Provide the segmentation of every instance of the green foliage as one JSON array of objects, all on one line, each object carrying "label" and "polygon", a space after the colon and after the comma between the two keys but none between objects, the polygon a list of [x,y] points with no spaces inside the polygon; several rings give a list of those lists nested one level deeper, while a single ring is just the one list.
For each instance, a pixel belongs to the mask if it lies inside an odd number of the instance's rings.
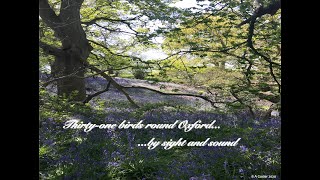
[{"label": "green foliage", "polygon": [[134,161],[124,162],[119,169],[116,177],[120,178],[121,179],[143,179],[150,180],[155,178],[155,176],[154,174],[157,169],[158,164],[152,163],[147,162],[147,161],[140,160],[136,160]]},{"label": "green foliage", "polygon": [[146,72],[142,69],[138,68],[140,69],[135,69],[133,70],[133,74],[134,78],[139,79],[144,79],[146,75]]},{"label": "green foliage", "polygon": [[[199,94],[224,103],[218,105],[223,115],[250,109],[257,110],[267,110],[267,102],[260,103],[261,99],[277,104],[275,108],[280,109],[280,93],[275,78],[281,83],[280,66],[272,65],[273,73],[265,56],[274,63],[281,64],[281,12],[279,11],[272,15],[267,14],[256,19],[252,41],[256,51],[248,46],[249,25],[238,26],[243,20],[249,19],[258,7],[250,0],[236,1],[210,1],[206,9],[196,8],[179,9],[169,4],[177,1],[146,0],[136,1],[130,0],[126,1],[118,0],[113,1],[98,0],[84,2],[80,8],[82,26],[93,49],[86,61],[113,76],[150,80],[154,84],[161,81],[179,83],[196,88]],[[170,151],[156,150],[152,152],[155,158],[148,158],[131,146],[128,132],[87,133],[84,137],[79,130],[70,131],[60,129],[66,120],[80,116],[93,123],[104,123],[107,116],[109,121],[115,121],[123,117],[135,120],[146,117],[154,117],[160,121],[167,120],[165,115],[190,115],[197,112],[200,117],[205,113],[196,108],[185,105],[174,105],[163,102],[159,103],[142,103],[142,108],[132,109],[127,101],[103,100],[96,98],[86,104],[72,102],[64,97],[60,97],[41,88],[39,102],[41,139],[39,148],[40,170],[41,179],[63,179],[67,176],[72,179],[79,176],[83,179],[155,179],[159,169],[169,173],[161,175],[169,179],[190,179],[189,175],[179,167],[191,169],[190,158],[196,164],[213,163],[209,166],[201,169],[194,167],[194,176],[205,173],[214,175],[214,179],[230,179],[247,177],[252,174],[279,174],[280,164],[280,150],[273,147],[281,142],[278,128],[261,128],[262,124],[251,117],[247,117],[241,122],[232,121],[228,122],[236,127],[231,130],[227,125],[218,133],[213,131],[200,134],[194,132],[174,134],[189,139],[211,137],[216,139],[241,135],[243,143],[250,149],[240,153],[236,150],[223,152],[220,156],[214,156],[220,151],[208,151],[205,158],[200,158],[198,153],[184,147]],[[39,19],[40,41],[60,50],[62,46],[62,39],[57,39],[56,32]],[[147,60],[141,57],[142,53],[151,49],[161,49],[169,56],[161,60]],[[40,71],[50,73],[49,67],[55,61],[55,57],[48,55],[40,48]],[[147,142],[153,132],[141,133],[135,131],[135,138],[142,142]],[[60,1],[50,0],[49,2],[54,11],[59,15]],[[154,43],[156,37],[163,37],[163,43]],[[178,93],[184,89],[173,88],[170,93]],[[275,1],[263,0],[263,7]],[[166,91],[167,87],[160,84],[160,90]],[[89,76],[96,74],[89,70],[85,74]],[[210,154],[214,161],[207,161]],[[185,172],[176,175],[172,172]],[[247,172],[238,171],[245,168]],[[107,133],[113,134],[106,138]],[[204,7],[199,0],[200,7]],[[107,162],[112,164],[98,164]]]}]

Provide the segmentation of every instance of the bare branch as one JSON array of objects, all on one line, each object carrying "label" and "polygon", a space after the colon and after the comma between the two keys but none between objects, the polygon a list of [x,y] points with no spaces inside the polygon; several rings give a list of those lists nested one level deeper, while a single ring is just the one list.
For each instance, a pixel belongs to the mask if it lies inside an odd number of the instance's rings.
[{"label": "bare branch", "polygon": [[116,33],[123,33],[133,35],[137,35],[137,33],[134,33],[125,31],[118,29],[111,29],[107,27],[103,26],[99,25],[101,24],[95,23],[94,22],[95,25],[108,31]]},{"label": "bare branch", "polygon": [[255,114],[251,106],[250,106],[242,101],[241,97],[240,99],[239,97],[236,93],[236,91],[235,93],[232,89],[230,92],[235,99],[241,104],[245,106],[249,109],[249,111],[253,118],[255,117]]},{"label": "bare branch", "polygon": [[86,78],[84,77],[80,77],[76,75],[78,73],[85,70],[82,66],[81,68],[80,68],[72,73],[67,75],[55,78],[51,80],[47,81],[42,84],[43,87],[45,87],[52,83],[56,81],[70,77],[71,77]]},{"label": "bare branch", "polygon": [[242,27],[241,26],[250,22],[266,14],[274,15],[281,7],[281,0],[276,0],[272,2],[269,6],[265,7],[262,6],[257,9],[251,17],[244,21],[239,24],[238,27]]},{"label": "bare branch", "polygon": [[231,47],[227,47],[223,49],[214,49],[214,50],[203,47],[205,48],[201,49],[200,50],[201,46],[199,49],[193,50],[182,50],[172,54],[165,58],[158,61],[163,61],[168,59],[176,55],[183,54],[191,53],[196,52],[207,52],[220,53],[224,53],[229,51],[230,50],[237,48],[246,43],[246,42],[247,41],[236,44],[235,45]]},{"label": "bare branch", "polygon": [[91,25],[97,22],[98,21],[103,20],[113,22],[118,22],[127,23],[125,22],[130,21],[138,19],[140,16],[136,16],[136,17],[128,19],[114,19],[106,17],[98,17],[86,22],[81,22],[82,24]]},{"label": "bare branch", "polygon": [[152,64],[152,62],[144,61],[140,58],[138,57],[126,55],[124,55],[112,52],[108,47],[104,45],[91,40],[87,40],[90,42],[103,48],[107,50],[110,54],[120,57],[129,58],[133,59],[138,60],[142,63],[147,64]]},{"label": "bare branch", "polygon": [[89,68],[98,73],[102,76],[107,80],[111,82],[113,86],[126,96],[127,99],[134,107],[139,108],[139,107],[131,98],[126,91],[124,91],[122,86],[117,83],[114,79],[105,73],[103,72],[99,69],[93,66],[90,66],[89,63],[85,62],[83,62],[87,64]]},{"label": "bare branch", "polygon": [[87,96],[85,100],[84,99],[83,103],[87,103],[93,98],[109,90],[110,84],[111,86],[111,81],[109,81],[105,89],[97,92],[93,94]]},{"label": "bare branch", "polygon": [[282,66],[279,64],[274,62],[269,58],[265,55],[261,53],[254,47],[252,39],[254,34],[254,30],[256,18],[255,18],[250,22],[248,38],[247,42],[247,46],[257,55],[261,57],[266,61],[269,63],[269,67],[270,73],[275,82],[277,83],[278,87],[278,91],[280,94],[281,89],[281,85],[277,79],[273,71],[273,65]]},{"label": "bare branch", "polygon": [[[73,77],[81,79],[83,79],[91,77],[98,75],[100,75],[100,71],[99,73],[92,74],[88,76],[82,77],[75,75],[78,73],[85,70],[85,69],[86,68],[82,67],[70,74],[63,76],[52,79],[43,83],[42,86],[45,87],[54,82],[65,78]],[[134,66],[125,66],[127,67],[119,68],[111,69],[101,70],[101,72],[106,72],[112,70],[121,70],[126,69]]]},{"label": "bare branch", "polygon": [[213,107],[218,108],[214,105],[217,103],[225,103],[227,102],[213,101],[209,99],[209,98],[205,96],[192,94],[182,93],[168,93],[153,89],[147,87],[137,86],[122,86],[122,88],[127,89],[144,89],[152,91],[163,95],[176,96],[186,96],[200,98],[210,103]]}]

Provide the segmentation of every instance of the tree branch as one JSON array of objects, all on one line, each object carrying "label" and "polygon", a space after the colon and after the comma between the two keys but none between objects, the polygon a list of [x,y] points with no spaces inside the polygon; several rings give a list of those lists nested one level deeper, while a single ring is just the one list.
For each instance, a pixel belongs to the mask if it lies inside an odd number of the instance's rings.
[{"label": "tree branch", "polygon": [[45,23],[47,25],[55,32],[57,36],[61,38],[61,37],[65,37],[65,36],[60,26],[64,24],[61,20],[59,16],[56,15],[54,11],[50,6],[48,2],[48,0],[39,0],[39,14],[41,18]]},{"label": "tree branch", "polygon": [[134,107],[139,108],[139,107],[131,98],[126,91],[124,91],[122,86],[117,83],[114,79],[99,69],[93,66],[90,66],[89,63],[85,62],[88,67],[102,76],[107,80],[111,82],[113,86],[126,96],[127,99]]},{"label": "tree branch", "polygon": [[241,104],[245,106],[249,109],[249,111],[253,118],[255,117],[255,114],[251,106],[250,106],[243,102],[241,98],[239,98],[237,94],[232,89],[230,92],[235,99]]},{"label": "tree branch", "polygon": [[114,22],[119,22],[126,23],[128,21],[136,20],[136,19],[140,17],[141,16],[136,16],[136,17],[128,19],[113,19],[106,17],[97,17],[89,21],[83,22],[80,23],[87,25],[91,25],[97,22],[98,21],[102,20]]},{"label": "tree branch", "polygon": [[186,96],[200,98],[208,102],[215,108],[218,108],[214,105],[217,103],[225,103],[227,102],[213,101],[209,99],[209,98],[205,96],[192,94],[182,93],[168,93],[153,89],[147,87],[137,86],[122,86],[122,88],[127,89],[144,89],[155,92],[159,94],[173,96]]},{"label": "tree branch", "polygon": [[95,25],[108,31],[116,33],[123,33],[133,35],[137,35],[137,33],[133,33],[121,30],[117,29],[112,29],[101,25],[97,23],[94,23]]},{"label": "tree branch", "polygon": [[[43,83],[42,86],[45,87],[54,82],[62,79],[70,77],[74,77],[78,78],[83,79],[91,77],[98,75],[100,75],[100,71],[99,73],[92,74],[88,76],[82,77],[76,75],[77,73],[85,70],[85,68],[81,67],[83,68],[80,68],[72,73],[71,73],[67,75],[55,78],[50,80]],[[126,67],[114,69],[111,69],[101,70],[101,72],[106,72],[112,70],[121,70],[126,69],[134,66],[126,66]]]},{"label": "tree branch", "polygon": [[260,7],[255,11],[253,15],[246,20],[242,22],[238,25],[238,27],[242,27],[241,26],[250,22],[266,14],[274,15],[281,7],[281,0],[278,0],[274,1],[269,5],[266,7]]},{"label": "tree branch", "polygon": [[103,48],[107,50],[110,54],[120,57],[129,58],[138,60],[142,63],[150,65],[148,64],[152,64],[151,62],[143,61],[141,58],[132,56],[125,55],[119,54],[112,52],[109,48],[104,45],[91,40],[87,40],[90,42]]},{"label": "tree branch", "polygon": [[247,68],[246,67],[246,72],[244,72],[245,76],[246,76],[247,84],[250,85],[251,85],[251,74],[252,74],[251,70],[253,65],[253,61],[248,59],[249,58],[244,57],[246,56],[246,50],[242,56],[240,56],[227,52],[223,52],[223,53],[228,55],[231,56],[235,57],[239,59],[242,59],[248,62],[249,64]]},{"label": "tree branch", "polygon": [[85,77],[80,77],[76,75],[78,73],[85,70],[85,69],[86,68],[82,67],[72,73],[67,75],[55,78],[51,80],[47,81],[42,84],[43,87],[45,87],[52,83],[56,81],[70,77],[87,78]]},{"label": "tree branch", "polygon": [[227,52],[232,49],[234,49],[241,46],[242,45],[246,43],[246,42],[247,41],[236,44],[235,45],[231,47],[227,47],[223,49],[219,50],[219,49],[210,50],[209,48],[198,49],[194,50],[185,50],[179,51],[170,55],[167,57],[163,59],[157,61],[163,61],[168,59],[176,55],[178,55],[182,53],[183,54],[197,52],[206,52],[219,53],[223,53]]},{"label": "tree branch", "polygon": [[84,99],[83,103],[87,103],[93,98],[109,90],[110,84],[111,86],[111,81],[109,81],[105,89],[97,92],[93,94],[87,96],[85,100]]},{"label": "tree branch", "polygon": [[56,25],[62,23],[61,19],[58,17],[50,6],[48,2],[48,0],[39,0],[39,12],[40,16],[43,20],[50,28],[55,29]]},{"label": "tree branch", "polygon": [[278,91],[280,94],[281,89],[281,85],[277,79],[273,71],[273,65],[282,66],[279,64],[274,62],[269,58],[265,55],[261,53],[254,47],[252,39],[254,34],[254,29],[255,25],[256,17],[252,19],[249,26],[249,32],[248,36],[247,45],[255,54],[261,57],[266,61],[269,63],[269,67],[270,73],[275,82],[277,83],[278,87]]}]

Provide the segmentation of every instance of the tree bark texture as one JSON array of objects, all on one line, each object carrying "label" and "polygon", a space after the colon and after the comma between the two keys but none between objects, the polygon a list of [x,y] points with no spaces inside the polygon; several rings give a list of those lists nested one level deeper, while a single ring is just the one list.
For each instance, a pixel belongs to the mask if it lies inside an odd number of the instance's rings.
[{"label": "tree bark texture", "polygon": [[[55,58],[52,68],[52,73],[54,77],[59,77],[68,75],[77,71],[76,76],[73,76],[59,80],[57,83],[58,95],[65,95],[68,97],[72,97],[73,100],[81,101],[85,99],[86,95],[85,87],[84,74],[84,66],[82,61],[86,61],[92,49],[88,41],[85,33],[81,25],[80,16],[80,8],[84,0],[61,0],[60,12],[57,16],[50,5],[49,6],[48,0],[39,0],[40,14],[41,19],[54,31],[56,37],[61,41],[62,45],[61,50],[57,50],[54,54]],[[74,96],[73,92],[77,92],[78,93]]]}]

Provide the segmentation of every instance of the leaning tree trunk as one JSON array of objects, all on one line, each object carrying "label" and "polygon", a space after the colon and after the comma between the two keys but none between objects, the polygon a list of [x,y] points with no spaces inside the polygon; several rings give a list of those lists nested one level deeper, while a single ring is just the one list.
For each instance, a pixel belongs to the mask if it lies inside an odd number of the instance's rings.
[{"label": "leaning tree trunk", "polygon": [[80,8],[84,0],[62,0],[61,3],[59,16],[58,14],[57,16],[50,6],[47,0],[39,0],[40,10],[40,16],[45,23],[54,31],[55,35],[62,43],[62,48],[60,49],[41,44],[43,49],[48,53],[50,53],[55,56],[55,62],[53,63],[52,72],[55,78],[66,77],[58,80],[57,85],[58,95],[63,95],[77,101],[81,101],[85,99],[86,95],[85,87],[83,62],[86,61],[92,48],[88,42],[86,35],[81,25],[80,12]]}]

